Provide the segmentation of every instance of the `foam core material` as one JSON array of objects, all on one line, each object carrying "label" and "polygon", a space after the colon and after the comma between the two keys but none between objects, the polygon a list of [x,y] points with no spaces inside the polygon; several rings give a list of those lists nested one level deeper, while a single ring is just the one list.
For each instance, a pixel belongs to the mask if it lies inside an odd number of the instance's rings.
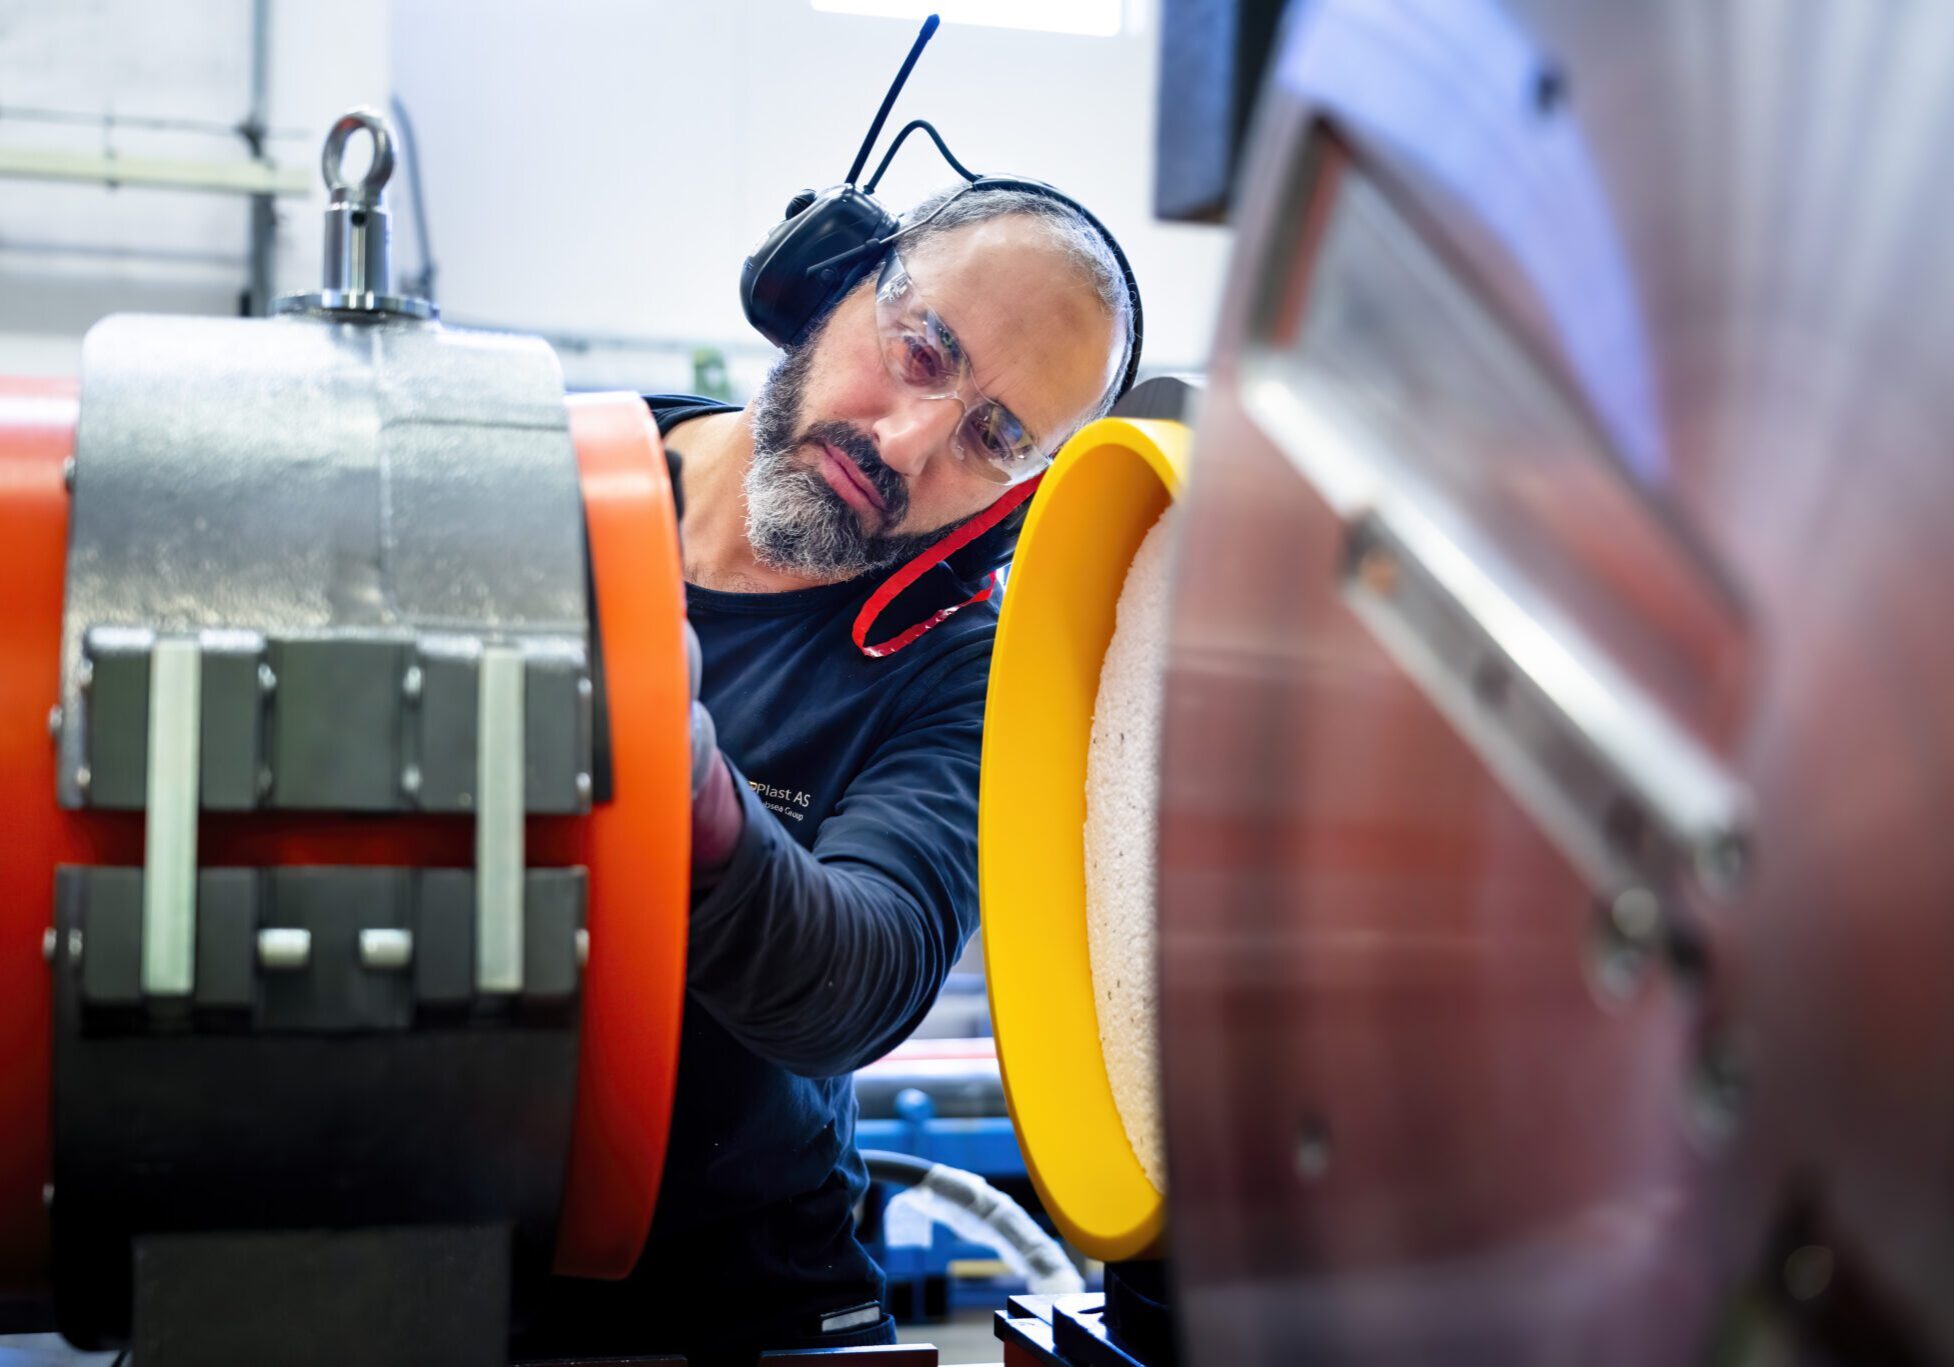
[{"label": "foam core material", "polygon": [[1167,641],[1170,506],[1138,546],[1118,602],[1115,628],[1103,661],[1087,758],[1084,842],[1088,946],[1102,1051],[1107,1075],[1125,1132],[1148,1180],[1163,1193],[1166,1185],[1165,1149],[1160,1107],[1156,985],[1155,846],[1162,700]]}]

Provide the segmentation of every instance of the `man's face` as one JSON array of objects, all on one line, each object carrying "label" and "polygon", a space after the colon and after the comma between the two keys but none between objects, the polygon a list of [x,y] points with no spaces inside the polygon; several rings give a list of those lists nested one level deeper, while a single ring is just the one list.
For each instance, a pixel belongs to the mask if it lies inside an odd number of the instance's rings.
[{"label": "man's face", "polygon": [[[763,564],[831,583],[908,559],[998,498],[1004,489],[956,452],[953,439],[966,411],[957,399],[925,397],[890,374],[877,331],[873,275],[839,304],[822,329],[777,365],[751,408],[756,448],[746,476],[749,539]],[[1073,264],[1051,245],[1045,227],[1023,216],[1007,216],[958,229],[902,251],[917,288],[960,344],[977,388],[1013,413],[1039,438],[1058,438],[1075,429],[1103,395],[1117,361],[1115,325]]]}]

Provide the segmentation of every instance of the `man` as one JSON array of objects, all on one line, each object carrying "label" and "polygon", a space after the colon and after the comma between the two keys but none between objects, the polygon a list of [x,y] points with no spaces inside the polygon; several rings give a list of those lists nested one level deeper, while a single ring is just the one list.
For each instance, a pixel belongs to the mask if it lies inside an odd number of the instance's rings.
[{"label": "man", "polygon": [[975,843],[980,743],[995,607],[974,600],[1012,549],[1020,515],[999,520],[1066,437],[1109,407],[1133,345],[1132,304],[1117,261],[1087,220],[1056,201],[1020,191],[954,189],[917,205],[891,250],[778,364],[746,411],[695,399],[648,397],[670,451],[683,452],[683,539],[689,615],[702,649],[703,666],[699,742],[688,985],[670,1149],[653,1232],[632,1280],[620,1288],[575,1287],[563,1306],[579,1348],[657,1347],[702,1362],[747,1362],[758,1349],[893,1343],[895,1330],[879,1308],[883,1277],[853,1236],[853,1212],[868,1179],[854,1145],[853,1069],[884,1054],[916,1027],[977,924]]}]

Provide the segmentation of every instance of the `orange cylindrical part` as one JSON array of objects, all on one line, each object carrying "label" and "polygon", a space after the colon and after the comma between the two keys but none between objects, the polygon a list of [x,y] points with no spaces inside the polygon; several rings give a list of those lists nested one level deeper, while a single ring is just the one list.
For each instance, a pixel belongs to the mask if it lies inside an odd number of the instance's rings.
[{"label": "orange cylindrical part", "polygon": [[68,504],[62,468],[73,452],[77,401],[73,383],[0,380],[0,666],[0,956],[0,1289],[29,1292],[45,1282],[49,1228],[42,1190],[50,1174],[51,988],[41,940],[53,917],[53,868],[68,847],[67,823],[55,803],[55,757],[47,719],[57,699]]},{"label": "orange cylindrical part", "polygon": [[[586,817],[538,817],[526,823],[527,859],[534,868],[580,864],[589,869],[590,958],[585,975],[579,1079],[556,1261],[560,1272],[589,1277],[622,1277],[634,1264],[648,1231],[664,1160],[682,1011],[689,876],[690,765],[688,684],[682,644],[683,594],[673,496],[655,428],[635,395],[600,395],[570,400],[606,668],[615,796]],[[55,802],[55,752],[47,721],[58,698],[69,501],[63,467],[73,452],[78,400],[74,383],[0,379],[0,740],[0,1195],[0,1293],[32,1292],[47,1282],[48,1219],[42,1190],[50,1178],[51,990],[41,939],[53,922],[53,874],[58,864],[141,865],[142,813],[63,812]],[[374,819],[265,813],[204,817],[199,828],[199,862],[207,866],[373,865],[466,867],[473,864],[473,823],[468,817],[426,816]]]},{"label": "orange cylindrical part", "polygon": [[556,1261],[558,1272],[587,1277],[622,1277],[633,1267],[648,1232],[662,1172],[676,1072],[685,975],[690,867],[690,697],[682,634],[684,595],[674,498],[656,429],[638,395],[574,396],[569,402],[571,432],[579,457],[607,688],[615,792],[584,824],[588,840],[590,956],[585,978],[578,1098]]}]

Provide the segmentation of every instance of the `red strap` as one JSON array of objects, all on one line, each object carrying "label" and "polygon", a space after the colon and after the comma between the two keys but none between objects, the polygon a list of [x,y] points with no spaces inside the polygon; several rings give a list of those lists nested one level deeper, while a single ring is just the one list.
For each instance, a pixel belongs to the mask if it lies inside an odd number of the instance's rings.
[{"label": "red strap", "polygon": [[982,590],[959,603],[946,607],[888,640],[871,645],[867,640],[868,632],[883,610],[926,572],[995,527],[1033,495],[1042,481],[1043,474],[1016,486],[948,536],[902,566],[876,589],[855,619],[851,633],[853,641],[870,658],[881,658],[895,653],[962,608],[991,598],[996,582],[996,572],[990,573]]}]

